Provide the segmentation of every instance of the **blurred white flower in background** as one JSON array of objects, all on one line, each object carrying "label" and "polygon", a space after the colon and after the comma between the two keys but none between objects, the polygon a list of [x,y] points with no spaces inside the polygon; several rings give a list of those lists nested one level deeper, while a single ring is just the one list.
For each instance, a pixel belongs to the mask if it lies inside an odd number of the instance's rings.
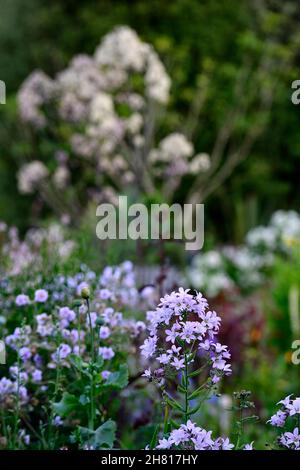
[{"label": "blurred white flower in background", "polygon": [[47,177],[49,173],[47,167],[40,161],[36,160],[24,165],[23,166],[18,173],[17,177],[18,179],[18,187],[20,192],[26,194],[31,193],[36,190],[40,183]]},{"label": "blurred white flower in background", "polygon": [[[67,189],[75,185],[80,173],[80,186],[90,199],[103,199],[105,194],[104,188],[109,185],[117,192],[125,192],[134,186],[142,193],[153,193],[158,186],[165,200],[171,200],[185,175],[206,172],[210,167],[210,156],[203,153],[195,155],[193,145],[185,135],[179,132],[170,133],[156,144],[156,122],[160,115],[160,109],[168,103],[171,81],[162,62],[152,46],[142,41],[134,30],[126,26],[116,28],[105,36],[92,56],[81,54],[74,57],[67,68],[58,73],[53,79],[38,71],[32,73],[24,82],[18,94],[19,109],[22,120],[34,129],[49,126],[52,135],[57,135],[59,148],[53,153],[56,169],[52,161],[46,166],[41,162],[32,166],[24,165],[19,172],[19,188],[22,193],[31,193],[37,189],[40,182],[45,183],[41,195],[57,211],[66,212],[66,198],[61,194],[63,205],[54,197],[56,189]],[[62,160],[57,158],[57,154],[65,154]],[[52,158],[49,154],[42,162]]]}]

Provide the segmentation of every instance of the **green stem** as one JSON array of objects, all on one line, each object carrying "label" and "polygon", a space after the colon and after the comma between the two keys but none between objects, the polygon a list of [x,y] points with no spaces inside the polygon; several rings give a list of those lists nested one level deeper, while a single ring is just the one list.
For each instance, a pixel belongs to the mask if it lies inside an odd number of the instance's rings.
[{"label": "green stem", "polygon": [[184,355],[185,361],[185,367],[184,371],[185,377],[185,414],[184,412],[185,419],[185,424],[187,423],[188,419],[188,411],[189,405],[188,394],[189,396],[188,389],[189,380],[188,377],[188,371],[187,356],[186,351]]},{"label": "green stem", "polygon": [[80,315],[79,308],[77,308],[77,328],[78,336],[78,340],[79,356],[81,353],[81,328]]},{"label": "green stem", "polygon": [[17,380],[16,401],[16,407],[14,421],[14,427],[12,444],[12,448],[15,449],[18,430],[19,421],[20,407],[20,400],[19,396],[20,386],[20,357],[19,352],[18,350],[17,361]]},{"label": "green stem", "polygon": [[90,410],[89,429],[94,430],[95,407],[94,398],[94,368],[95,358],[94,337],[94,331],[92,325],[90,310],[90,308],[89,299],[86,299],[86,301],[88,312],[89,325],[90,329],[91,339],[91,369],[90,390]]},{"label": "green stem", "polygon": [[[56,372],[55,386],[53,396],[52,402],[54,403],[56,401],[58,393],[59,388],[60,374],[60,357],[58,357]],[[49,444],[51,449],[52,443],[52,439],[54,424],[53,425],[54,415],[54,409],[52,404],[49,424]]]},{"label": "green stem", "polygon": [[240,419],[237,438],[236,446],[236,450],[239,450],[240,437],[241,439],[243,432],[243,410],[241,407],[240,412]]},{"label": "green stem", "polygon": [[44,449],[46,450],[47,449],[47,445],[42,435],[40,435],[30,423],[25,416],[26,415],[23,415],[21,416],[22,420],[30,430],[42,444]]},{"label": "green stem", "polygon": [[8,435],[6,425],[5,419],[4,410],[5,409],[1,408],[1,418],[3,430],[4,436],[4,438],[5,436],[8,442]]},{"label": "green stem", "polygon": [[168,405],[166,405],[164,419],[164,434],[167,434],[168,430],[169,422],[169,409]]},{"label": "green stem", "polygon": [[92,361],[94,364],[95,360],[95,356],[94,343],[94,330],[93,330],[91,317],[90,310],[90,306],[89,301],[87,298],[86,300],[88,311],[88,315],[89,323],[91,338],[91,355]]},{"label": "green stem", "polygon": [[90,413],[89,428],[92,430],[94,430],[94,418],[95,414],[94,397],[94,387],[93,372],[93,368],[91,371],[90,395],[91,405],[90,409]]}]

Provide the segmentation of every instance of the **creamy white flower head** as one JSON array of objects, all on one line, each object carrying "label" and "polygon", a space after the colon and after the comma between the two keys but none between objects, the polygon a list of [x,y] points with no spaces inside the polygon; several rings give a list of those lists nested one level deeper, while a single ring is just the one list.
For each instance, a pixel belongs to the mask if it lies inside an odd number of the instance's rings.
[{"label": "creamy white flower head", "polygon": [[106,35],[95,53],[95,60],[98,65],[106,67],[119,68],[123,68],[126,70],[132,70],[137,72],[141,72],[145,66],[149,46],[141,41],[135,31],[126,26],[122,26],[115,29],[110,33]]},{"label": "creamy white flower head", "polygon": [[68,92],[73,94],[77,99],[90,100],[96,94],[98,90],[104,87],[105,83],[104,77],[100,73],[92,57],[84,54],[81,54],[74,57],[68,67],[57,75],[56,80],[60,94],[61,95]]},{"label": "creamy white flower head", "polygon": [[102,92],[98,92],[96,96],[91,100],[90,109],[90,117],[91,121],[96,123],[99,122],[103,122],[107,117],[111,117],[114,113],[114,106],[112,98],[109,94]]},{"label": "creamy white flower head", "polygon": [[46,74],[38,70],[32,73],[23,83],[18,94],[18,102],[21,119],[26,122],[30,123],[36,127],[40,128],[45,126],[46,122],[45,116],[41,109],[42,105],[54,96],[56,89],[55,82],[50,79]]},{"label": "creamy white flower head", "polygon": [[67,167],[62,165],[60,166],[58,166],[53,176],[53,181],[55,185],[58,189],[64,189],[66,186],[68,182],[70,175],[70,173]]},{"label": "creamy white flower head", "polygon": [[132,72],[144,74],[146,95],[151,99],[162,104],[166,104],[168,100],[171,81],[166,71],[164,66],[155,52],[150,45],[141,41],[136,32],[127,26],[122,26],[113,30],[111,33],[107,34],[95,52],[95,61],[106,77],[107,85],[107,89],[112,90],[124,84],[128,77],[128,73]]},{"label": "creamy white flower head", "polygon": [[184,135],[180,133],[172,133],[166,137],[162,140],[159,147],[163,155],[167,158],[186,158],[191,156],[193,152],[193,147],[192,143],[188,141]]},{"label": "creamy white flower head", "polygon": [[196,174],[200,172],[205,172],[209,170],[211,165],[210,156],[205,153],[201,153],[194,156],[190,164],[190,171],[192,174]]},{"label": "creamy white flower head", "polygon": [[134,113],[127,119],[126,123],[126,127],[129,133],[130,132],[132,134],[138,134],[141,129],[143,125],[143,119],[141,114],[139,113]]},{"label": "creamy white flower head", "polygon": [[192,143],[188,141],[184,135],[180,133],[171,133],[160,142],[158,148],[151,150],[149,158],[152,163],[159,162],[169,163],[180,162],[185,163],[188,157],[192,155],[194,150]]},{"label": "creamy white flower head", "polygon": [[36,160],[22,166],[17,175],[18,179],[18,187],[20,192],[24,194],[29,194],[33,192],[38,186],[49,174],[48,170],[44,164],[40,161]]},{"label": "creamy white flower head", "polygon": [[171,83],[170,77],[168,76],[164,67],[157,54],[151,49],[148,61],[148,65],[145,78],[146,84],[146,92],[149,98],[162,104],[166,104],[168,102]]}]

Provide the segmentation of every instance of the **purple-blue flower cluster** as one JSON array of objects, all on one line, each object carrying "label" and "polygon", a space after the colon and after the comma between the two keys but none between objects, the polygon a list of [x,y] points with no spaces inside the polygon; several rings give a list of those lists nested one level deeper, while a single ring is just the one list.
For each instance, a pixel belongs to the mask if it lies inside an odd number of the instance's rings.
[{"label": "purple-blue flower cluster", "polygon": [[[148,311],[147,316],[149,323],[148,329],[149,334],[141,348],[142,355],[147,359],[155,359],[159,364],[159,368],[171,367],[176,371],[180,371],[193,362],[196,356],[205,357],[211,368],[210,375],[212,383],[217,383],[222,375],[228,375],[232,372],[229,362],[230,356],[227,346],[220,344],[216,339],[221,323],[221,319],[215,312],[208,309],[208,303],[201,293],[192,294],[187,290],[180,288],[178,292],[173,292],[160,300],[160,304],[155,311]],[[144,374],[147,378],[153,377],[152,369],[147,369]]]},{"label": "purple-blue flower cluster", "polygon": [[[300,417],[300,397],[293,399],[291,394],[277,403],[281,405],[281,409],[277,411],[277,413],[272,416],[268,422],[273,426],[282,428],[286,425],[288,418],[296,418],[298,424]],[[291,450],[300,450],[300,445],[299,424],[291,432],[289,431],[283,433],[279,436],[278,441],[280,445]]]}]

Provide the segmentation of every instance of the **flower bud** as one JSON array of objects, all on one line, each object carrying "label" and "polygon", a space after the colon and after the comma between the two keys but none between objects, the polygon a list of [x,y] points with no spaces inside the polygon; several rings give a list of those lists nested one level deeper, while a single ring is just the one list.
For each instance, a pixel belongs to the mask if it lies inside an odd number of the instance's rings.
[{"label": "flower bud", "polygon": [[90,288],[87,286],[86,286],[82,288],[81,293],[81,297],[84,299],[89,299],[90,295]]}]

